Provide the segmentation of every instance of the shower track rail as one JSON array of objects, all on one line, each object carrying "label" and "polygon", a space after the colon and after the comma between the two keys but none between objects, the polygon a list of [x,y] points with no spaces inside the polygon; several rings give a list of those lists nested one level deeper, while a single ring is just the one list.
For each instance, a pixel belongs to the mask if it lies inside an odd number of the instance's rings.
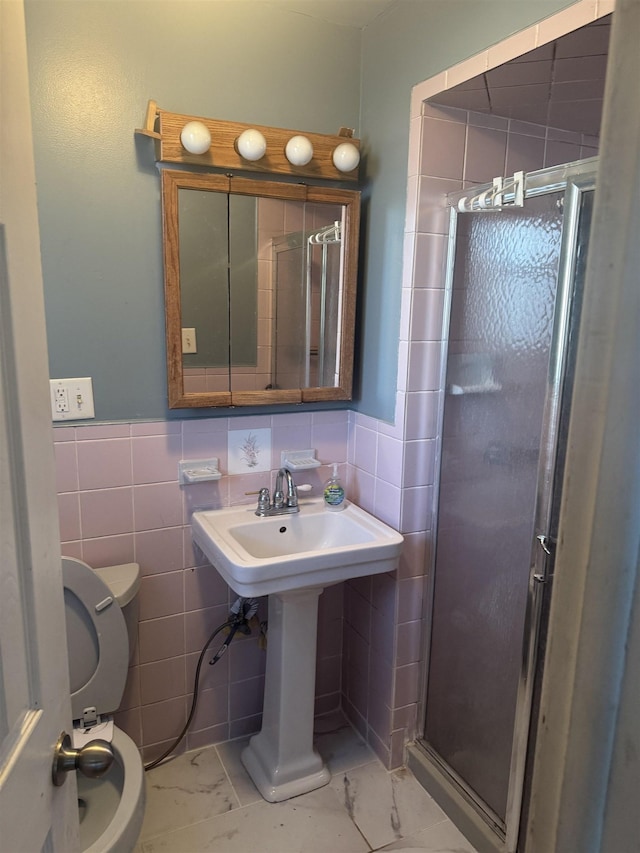
[{"label": "shower track rail", "polygon": [[[524,199],[555,192],[563,192],[569,179],[574,180],[595,172],[599,157],[593,157],[524,174],[523,192]],[[495,189],[497,180],[502,182],[503,178],[494,178],[494,181],[473,187],[474,195],[469,195],[469,189],[454,192],[447,195],[447,205],[463,213],[491,212],[510,207],[519,206],[517,180],[506,184],[501,191],[503,204],[499,206],[485,206],[479,201],[484,197],[488,197]],[[465,201],[463,210],[458,206]],[[504,179],[508,183],[512,179]],[[476,206],[470,207],[476,201]]]}]

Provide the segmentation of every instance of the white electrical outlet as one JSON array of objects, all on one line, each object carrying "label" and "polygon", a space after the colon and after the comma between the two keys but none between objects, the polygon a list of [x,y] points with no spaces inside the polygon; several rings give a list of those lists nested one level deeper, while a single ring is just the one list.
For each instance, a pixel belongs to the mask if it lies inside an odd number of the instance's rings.
[{"label": "white electrical outlet", "polygon": [[56,414],[69,413],[69,405],[68,390],[66,386],[62,385],[57,385],[54,387],[53,400],[53,413]]},{"label": "white electrical outlet", "polygon": [[90,377],[62,379],[50,379],[50,393],[52,417],[53,421],[79,420],[95,418],[92,382]]},{"label": "white electrical outlet", "polygon": [[196,332],[195,328],[182,328],[182,353],[197,353]]}]

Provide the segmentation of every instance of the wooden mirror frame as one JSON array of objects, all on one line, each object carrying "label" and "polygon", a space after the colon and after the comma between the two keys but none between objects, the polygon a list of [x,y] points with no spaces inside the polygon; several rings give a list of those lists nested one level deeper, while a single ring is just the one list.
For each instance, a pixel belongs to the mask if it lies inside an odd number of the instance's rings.
[{"label": "wooden mirror frame", "polygon": [[[359,225],[360,215],[360,193],[353,190],[240,178],[229,175],[187,172],[164,169],[162,173],[162,216],[168,391],[169,409],[229,406],[252,406],[340,400],[351,400],[352,395]],[[340,205],[344,207],[343,250],[344,263],[340,321],[338,385],[333,386],[253,391],[225,391],[185,393],[182,342],[178,193],[181,188],[286,200]]]}]

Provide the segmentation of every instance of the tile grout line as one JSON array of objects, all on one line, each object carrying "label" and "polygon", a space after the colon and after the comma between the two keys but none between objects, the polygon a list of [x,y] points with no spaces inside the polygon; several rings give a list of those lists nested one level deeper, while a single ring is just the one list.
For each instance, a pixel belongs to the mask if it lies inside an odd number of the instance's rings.
[{"label": "tile grout line", "polygon": [[[226,764],[218,748],[217,744],[213,744],[215,752],[222,767],[225,775],[234,794],[238,803],[238,808],[243,808],[243,805],[232,781],[226,766]],[[237,809],[233,809],[230,811],[234,811]]]}]

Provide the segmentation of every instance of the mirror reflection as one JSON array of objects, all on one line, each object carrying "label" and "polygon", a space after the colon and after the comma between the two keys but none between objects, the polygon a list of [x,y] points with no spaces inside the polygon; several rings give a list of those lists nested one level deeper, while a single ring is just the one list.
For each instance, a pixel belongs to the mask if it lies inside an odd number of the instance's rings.
[{"label": "mirror reflection", "polygon": [[164,170],[163,199],[170,406],[245,405],[351,398],[351,384],[359,196],[358,192]]}]

